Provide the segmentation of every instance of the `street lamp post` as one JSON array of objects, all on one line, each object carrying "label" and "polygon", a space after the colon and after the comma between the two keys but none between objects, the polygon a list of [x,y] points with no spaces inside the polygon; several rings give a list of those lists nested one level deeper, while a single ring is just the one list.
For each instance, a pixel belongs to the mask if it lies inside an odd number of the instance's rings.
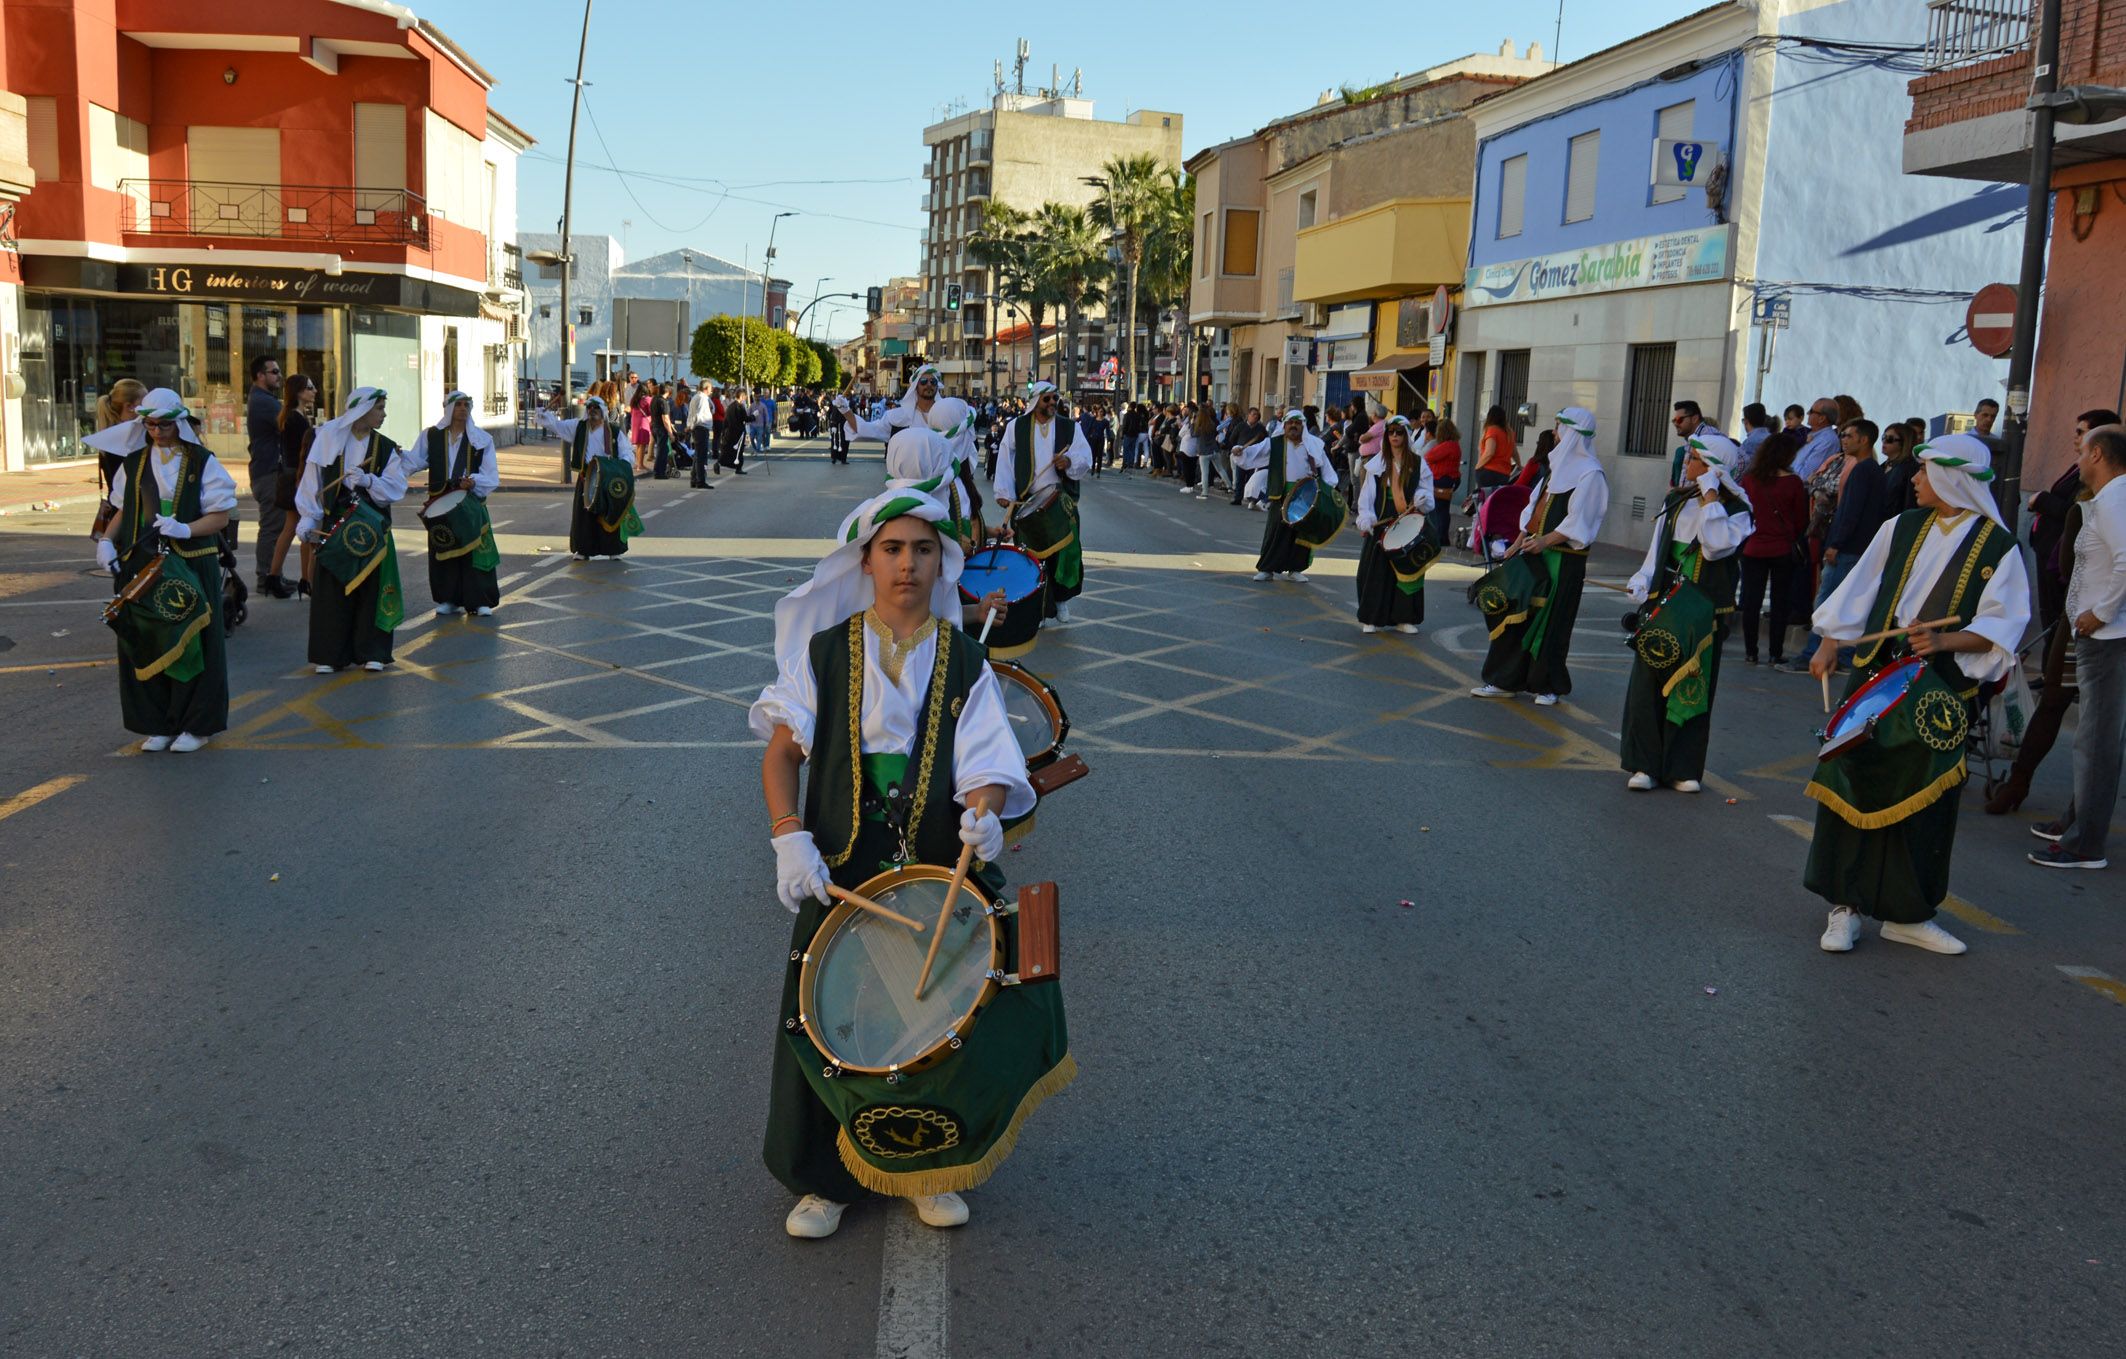
[{"label": "street lamp post", "polygon": [[[812,299],[815,304],[822,295],[822,290],[826,282],[833,281],[831,276],[823,276],[816,282]],[[812,323],[816,329],[816,317]],[[811,338],[812,333],[808,332],[807,339]],[[808,303],[806,310],[810,310],[810,304]]]},{"label": "street lamp post", "polygon": [[763,280],[763,307],[762,320],[768,321],[768,290],[772,277],[776,255],[775,235],[781,219],[799,215],[795,210],[777,213],[771,220],[770,238],[764,259]]},{"label": "street lamp post", "polygon": [[[572,85],[572,109],[564,175],[564,199],[560,238],[560,313],[561,403],[565,413],[572,400],[571,356],[567,339],[570,327],[570,285],[573,261],[571,241],[573,169],[585,61],[593,0],[585,0],[576,72]],[[564,448],[561,464],[561,481],[569,481],[568,455]]]},{"label": "street lamp post", "polygon": [[2031,158],[2015,326],[2011,352],[2007,397],[2009,421],[2002,468],[1998,469],[1995,492],[2007,526],[2013,531],[2019,518],[2022,456],[2027,435],[2029,396],[2050,220],[2060,14],[2060,0],[2044,0],[2028,107],[2031,112]]}]

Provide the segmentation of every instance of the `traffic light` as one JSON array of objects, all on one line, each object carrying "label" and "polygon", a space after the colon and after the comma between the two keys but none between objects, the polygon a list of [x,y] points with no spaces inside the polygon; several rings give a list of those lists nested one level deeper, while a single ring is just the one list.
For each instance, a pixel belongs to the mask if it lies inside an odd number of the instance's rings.
[{"label": "traffic light", "polygon": [[867,289],[866,300],[866,307],[868,314],[875,316],[883,313],[882,288],[878,286],[872,286]]},{"label": "traffic light", "polygon": [[962,285],[955,283],[947,285],[946,294],[946,310],[950,312],[957,312],[961,309],[962,301]]}]

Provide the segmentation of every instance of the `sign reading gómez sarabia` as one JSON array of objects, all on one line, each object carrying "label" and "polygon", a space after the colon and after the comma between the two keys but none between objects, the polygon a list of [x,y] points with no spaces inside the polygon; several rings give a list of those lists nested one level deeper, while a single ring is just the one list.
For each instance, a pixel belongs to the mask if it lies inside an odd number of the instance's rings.
[{"label": "sign reading g\u00f3mez sarabia", "polygon": [[1723,224],[1604,244],[1588,248],[1475,267],[1466,275],[1462,306],[1469,308],[1721,279],[1727,275],[1731,225]]}]

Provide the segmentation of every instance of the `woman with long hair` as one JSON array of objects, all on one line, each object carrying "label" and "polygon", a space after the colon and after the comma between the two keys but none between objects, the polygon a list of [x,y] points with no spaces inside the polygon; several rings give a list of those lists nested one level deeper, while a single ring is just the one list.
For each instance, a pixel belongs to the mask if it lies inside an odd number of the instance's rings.
[{"label": "woman with long hair", "polygon": [[1206,499],[1211,479],[1215,473],[1229,489],[1231,478],[1230,468],[1222,464],[1219,454],[1217,431],[1218,422],[1212,404],[1207,401],[1194,407],[1190,433],[1192,449],[1199,471],[1197,499]]},{"label": "woman with long hair", "polygon": [[1459,427],[1451,418],[1437,420],[1433,430],[1434,440],[1423,452],[1430,468],[1435,489],[1434,499],[1428,514],[1436,540],[1445,545],[1451,532],[1452,498],[1460,483],[1462,458]]},{"label": "woman with long hair", "polygon": [[635,470],[638,476],[650,472],[649,453],[651,442],[652,408],[654,383],[643,383],[637,389],[628,410],[630,441],[632,445]]},{"label": "woman with long hair", "polygon": [[[282,386],[283,407],[276,422],[280,433],[282,474],[276,482],[276,497],[287,511],[295,511],[295,501],[313,422],[317,397],[317,383],[303,374],[292,374]],[[297,538],[298,513],[285,513],[282,529],[272,555],[271,569],[264,584],[266,592],[278,598],[309,594],[313,546],[304,542],[300,549],[301,577],[291,582],[283,573],[286,557]]]},{"label": "woman with long hair", "polygon": [[1408,516],[1428,517],[1433,500],[1432,470],[1411,443],[1411,424],[1399,414],[1386,421],[1379,451],[1363,463],[1364,480],[1355,503],[1357,528],[1362,542],[1356,575],[1357,613],[1362,632],[1374,633],[1387,626],[1413,635],[1424,618],[1423,578],[1405,584],[1396,573],[1380,541],[1388,525]]},{"label": "woman with long hair", "polygon": [[1784,431],[1767,436],[1752,458],[1740,482],[1752,505],[1753,532],[1743,542],[1739,602],[1746,664],[1759,664],[1759,625],[1769,589],[1770,659],[1775,666],[1784,661],[1788,623],[1798,613],[1805,619],[1807,609],[1796,584],[1807,580],[1806,536],[1810,500],[1804,483],[1791,469],[1801,445],[1793,435]]},{"label": "woman with long hair", "polygon": [[1480,439],[1479,454],[1475,475],[1476,490],[1480,491],[1509,484],[1518,470],[1517,439],[1502,405],[1494,404],[1487,411]]}]

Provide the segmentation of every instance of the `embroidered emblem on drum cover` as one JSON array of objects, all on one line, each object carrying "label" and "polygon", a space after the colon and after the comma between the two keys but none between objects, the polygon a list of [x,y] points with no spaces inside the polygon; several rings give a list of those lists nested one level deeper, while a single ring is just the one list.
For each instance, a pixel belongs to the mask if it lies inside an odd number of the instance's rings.
[{"label": "embroidered emblem on drum cover", "polygon": [[1498,585],[1487,585],[1480,589],[1476,603],[1481,611],[1487,615],[1501,613],[1508,607],[1509,601],[1506,592]]},{"label": "embroidered emblem on drum cover", "polygon": [[1693,674],[1684,678],[1677,686],[1674,695],[1686,708],[1704,706],[1708,704],[1708,693],[1705,679],[1702,674]]},{"label": "embroidered emblem on drum cover", "polygon": [[358,521],[349,521],[343,529],[345,545],[349,551],[365,557],[378,549],[380,540],[374,529],[368,524]]},{"label": "embroidered emblem on drum cover", "polygon": [[1641,629],[1637,635],[1636,642],[1637,650],[1649,667],[1658,670],[1669,669],[1680,661],[1682,654],[1681,644],[1673,634],[1662,628]]},{"label": "embroidered emblem on drum cover", "polygon": [[614,477],[607,483],[606,494],[615,501],[627,496],[630,488],[626,479],[621,477]]},{"label": "embroidered emblem on drum cover", "polygon": [[961,1139],[961,1129],[957,1120],[944,1110],[923,1106],[869,1106],[858,1112],[850,1124],[851,1135],[868,1153],[884,1159],[910,1159],[935,1155],[958,1145]]},{"label": "embroidered emblem on drum cover", "polygon": [[455,546],[457,541],[453,532],[446,524],[435,524],[430,527],[430,538],[432,546],[438,549],[447,550]]},{"label": "embroidered emblem on drum cover", "polygon": [[1966,740],[1968,721],[1963,703],[1949,692],[1933,691],[1922,695],[1914,711],[1914,720],[1921,741],[1933,750],[1945,752],[1961,747]]},{"label": "embroidered emblem on drum cover", "polygon": [[181,580],[167,579],[159,582],[152,595],[152,608],[157,617],[168,622],[184,621],[199,605],[198,594],[191,585]]}]

